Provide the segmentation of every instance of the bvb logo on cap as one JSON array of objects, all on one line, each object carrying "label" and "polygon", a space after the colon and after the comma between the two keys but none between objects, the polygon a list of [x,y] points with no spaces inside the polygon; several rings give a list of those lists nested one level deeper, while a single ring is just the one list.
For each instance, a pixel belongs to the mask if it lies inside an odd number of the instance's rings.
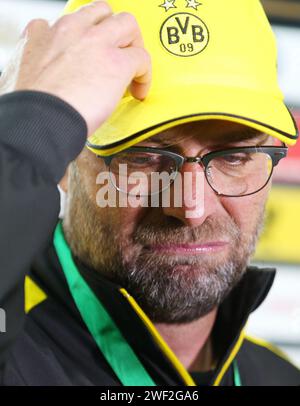
[{"label": "bvb logo on cap", "polygon": [[[196,55],[203,51],[206,47],[209,41],[209,32],[207,27],[203,21],[198,16],[191,12],[186,11],[184,12],[178,12],[168,17],[161,26],[160,33],[160,39],[163,46],[168,52],[174,55],[182,57],[188,57]],[[166,13],[170,10],[177,9],[176,2],[181,1],[186,1],[186,9],[190,9],[197,10],[202,4],[195,0],[165,0],[164,3],[158,6],[164,8]]]}]

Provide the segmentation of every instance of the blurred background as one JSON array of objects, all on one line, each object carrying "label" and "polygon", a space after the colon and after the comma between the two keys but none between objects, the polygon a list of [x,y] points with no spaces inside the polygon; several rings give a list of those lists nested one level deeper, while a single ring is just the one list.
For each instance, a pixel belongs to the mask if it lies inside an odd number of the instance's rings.
[{"label": "blurred background", "polygon": [[[265,230],[260,241],[253,263],[265,266],[274,266],[278,270],[274,285],[269,296],[262,306],[251,317],[247,327],[248,334],[268,340],[282,348],[299,367],[300,365],[300,141],[297,146],[290,149],[288,158],[277,168],[274,177],[274,184],[268,205]],[[262,0],[277,39],[278,49],[278,61],[279,77],[282,90],[299,126],[300,126],[300,0]],[[20,34],[29,20],[39,17],[52,21],[58,17],[64,7],[65,1],[61,0],[0,0],[0,71],[5,65],[15,46]]]}]

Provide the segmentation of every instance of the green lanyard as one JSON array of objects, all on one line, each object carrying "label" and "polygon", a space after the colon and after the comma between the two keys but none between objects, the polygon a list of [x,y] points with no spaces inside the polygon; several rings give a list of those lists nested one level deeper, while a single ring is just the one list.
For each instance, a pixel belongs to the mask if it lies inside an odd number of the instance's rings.
[{"label": "green lanyard", "polygon": [[240,373],[238,367],[237,361],[235,359],[233,362],[233,378],[234,386],[239,387],[243,386],[242,385]]},{"label": "green lanyard", "polygon": [[139,359],[125,339],[113,320],[79,272],[73,260],[70,249],[64,237],[61,223],[58,223],[54,235],[54,245],[60,262],[73,298],[80,313],[87,327],[103,355],[121,382],[125,386],[154,386],[156,385],[145,369]]},{"label": "green lanyard", "polygon": [[[120,381],[125,386],[157,386],[142,364],[137,356],[124,337],[114,321],[79,272],[76,265],[73,260],[70,248],[65,240],[61,223],[59,221],[54,233],[54,246],[68,284],[72,296],[84,322],[97,345],[100,350]],[[241,386],[241,380],[236,360],[233,363],[233,374],[234,386]]]}]

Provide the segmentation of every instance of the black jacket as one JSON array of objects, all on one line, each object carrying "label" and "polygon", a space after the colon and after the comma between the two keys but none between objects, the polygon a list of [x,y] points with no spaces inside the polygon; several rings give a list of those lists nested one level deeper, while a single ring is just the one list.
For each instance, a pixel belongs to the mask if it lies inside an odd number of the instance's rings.
[{"label": "black jacket", "polygon": [[[84,146],[87,130],[84,120],[73,108],[54,96],[37,92],[16,92],[0,97],[0,307],[6,311],[6,332],[0,332],[0,385],[121,385],[119,380],[92,338],[74,302],[53,245],[53,234],[57,221],[60,203],[57,184],[62,177],[69,162],[77,156]],[[219,308],[212,334],[213,349],[219,361],[214,371],[191,374],[198,385],[233,385],[233,361],[238,367],[242,385],[300,385],[300,371],[287,361],[282,354],[267,344],[245,336],[243,331],[249,315],[261,304],[271,287],[275,274],[275,270],[250,267],[244,277]],[[120,287],[101,277],[74,258],[80,273],[104,306],[154,381],[158,385],[184,385],[182,376],[131,305],[120,292]]]}]

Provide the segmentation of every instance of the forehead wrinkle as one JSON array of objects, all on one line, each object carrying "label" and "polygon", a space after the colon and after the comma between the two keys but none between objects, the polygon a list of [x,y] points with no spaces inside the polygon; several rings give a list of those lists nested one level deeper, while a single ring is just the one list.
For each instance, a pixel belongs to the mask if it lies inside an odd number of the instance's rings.
[{"label": "forehead wrinkle", "polygon": [[165,146],[169,146],[176,145],[183,141],[190,139],[196,135],[198,135],[191,128],[189,132],[188,132],[186,128],[183,127],[185,126],[177,126],[179,127],[174,127],[161,133],[156,134],[145,141],[152,141],[156,143],[158,143]]},{"label": "forehead wrinkle", "polygon": [[[238,130],[230,131],[224,133],[220,136],[221,129],[211,136],[211,138],[206,138],[205,141],[208,145],[217,147],[236,142],[251,140],[256,140],[260,143],[265,142],[269,137],[268,135],[261,132],[255,129],[248,127],[244,126]],[[146,142],[152,141],[166,147],[178,145],[180,142],[188,140],[192,138],[199,137],[199,140],[201,140],[201,129],[198,129],[198,131],[192,131],[191,130],[192,134],[187,134],[186,129],[178,127],[177,134],[171,134],[170,131],[166,131],[165,133],[157,134],[149,138]],[[181,133],[185,132],[185,134]]]},{"label": "forehead wrinkle", "polygon": [[227,144],[250,141],[254,143],[255,145],[263,143],[268,139],[269,139],[269,135],[266,134],[258,131],[250,129],[252,131],[233,132],[229,134],[220,140],[221,139],[216,139],[211,141],[210,145],[211,145],[215,147],[223,146]]},{"label": "forehead wrinkle", "polygon": [[175,146],[179,144],[183,141],[189,140],[190,139],[194,137],[196,135],[191,134],[191,135],[172,136],[166,137],[163,136],[157,137],[156,138],[152,137],[148,140],[150,141],[154,141],[152,142],[158,143],[166,147]]}]

